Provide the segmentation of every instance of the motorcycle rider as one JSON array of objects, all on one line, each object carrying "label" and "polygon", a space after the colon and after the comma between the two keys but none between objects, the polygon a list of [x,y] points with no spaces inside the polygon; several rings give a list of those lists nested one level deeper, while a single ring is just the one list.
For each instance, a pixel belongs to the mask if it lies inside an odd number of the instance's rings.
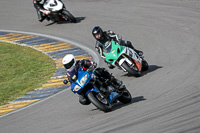
[{"label": "motorcycle rider", "polygon": [[[96,68],[97,67],[97,63],[90,61],[91,60],[82,59],[78,61],[77,62],[73,54],[67,54],[63,59],[62,61],[63,65],[67,70],[67,75],[68,81],[73,82],[75,82],[77,80],[78,76],[78,71],[80,67],[84,69],[82,70],[86,70],[85,71],[89,69],[89,70],[93,70],[95,69],[95,72],[97,75],[106,79],[108,79],[114,83],[116,88],[120,89],[120,86],[122,83],[123,82],[117,79],[104,68]],[[79,100],[80,103],[84,105],[90,104],[90,103],[86,96],[85,98],[83,95],[80,95]],[[65,84],[65,79],[64,82]]]},{"label": "motorcycle rider", "polygon": [[128,47],[134,49],[138,54],[138,55],[142,56],[143,54],[143,52],[138,50],[133,47],[131,42],[129,41],[122,40],[122,37],[120,35],[116,34],[112,31],[111,30],[105,31],[104,32],[100,26],[95,26],[92,31],[92,33],[95,39],[96,39],[96,43],[95,47],[97,51],[104,60],[108,65],[109,68],[112,69],[115,67],[112,64],[105,61],[105,56],[103,54],[103,44],[107,42],[108,41],[114,40],[116,42],[120,45]]},{"label": "motorcycle rider", "polygon": [[43,6],[43,4],[48,0],[44,0],[42,3],[42,0],[33,0],[33,3],[36,10],[38,16],[38,20],[39,22],[43,22],[44,18],[45,19],[49,20],[48,16],[51,12],[44,9]]}]

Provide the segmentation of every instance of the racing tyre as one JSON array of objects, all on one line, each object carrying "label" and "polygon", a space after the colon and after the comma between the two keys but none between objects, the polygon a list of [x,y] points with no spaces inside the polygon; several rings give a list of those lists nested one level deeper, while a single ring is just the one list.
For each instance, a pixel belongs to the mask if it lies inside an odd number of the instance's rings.
[{"label": "racing tyre", "polygon": [[76,23],[76,18],[67,10],[63,10],[62,14],[65,19],[69,19],[71,22]]},{"label": "racing tyre", "polygon": [[131,94],[130,93],[126,88],[122,94],[123,95],[119,97],[118,100],[123,103],[126,104],[131,102],[132,98]]},{"label": "racing tyre", "polygon": [[108,100],[106,98],[102,98],[98,95],[100,94],[95,92],[90,92],[90,94],[89,92],[87,96],[88,98],[91,102],[95,106],[99,109],[105,112],[108,112],[112,110],[112,107]]},{"label": "racing tyre", "polygon": [[148,61],[142,60],[142,71],[147,71],[149,67],[148,63],[146,62]]},{"label": "racing tyre", "polygon": [[128,72],[132,74],[136,77],[140,77],[141,76],[141,72],[136,72],[135,70],[131,69],[129,65],[125,62],[123,62],[122,65],[123,68]]}]

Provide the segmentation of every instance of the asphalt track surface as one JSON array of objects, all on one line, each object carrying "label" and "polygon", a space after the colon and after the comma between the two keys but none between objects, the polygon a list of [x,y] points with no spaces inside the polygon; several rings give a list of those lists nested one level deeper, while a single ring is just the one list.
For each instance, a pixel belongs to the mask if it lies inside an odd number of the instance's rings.
[{"label": "asphalt track surface", "polygon": [[[92,28],[96,25],[100,25],[104,29],[110,29],[117,33],[121,34],[125,40],[130,40],[136,48],[144,51],[144,55],[150,66],[150,69],[138,78],[133,77],[117,69],[111,70],[117,78],[121,79],[130,91],[133,97],[132,101],[129,105],[118,104],[114,106],[112,112],[105,113],[96,109],[93,105],[85,106],[80,105],[77,97],[69,90],[64,91],[44,101],[7,116],[0,118],[0,132],[5,133],[65,133],[78,133],[76,132],[87,133],[93,132],[100,133],[120,133],[124,132],[139,133],[200,133],[200,127],[200,57],[200,44],[200,0],[100,0],[78,0],[64,1],[68,9],[77,19],[78,23],[74,24],[70,23],[54,24],[50,24],[50,22],[38,23],[35,10],[32,5],[32,1],[22,0],[0,0],[0,30],[10,30],[30,32],[44,34],[67,39],[87,47],[95,51],[94,46],[95,41],[91,34]],[[105,66],[104,62],[100,60],[99,66]]]}]

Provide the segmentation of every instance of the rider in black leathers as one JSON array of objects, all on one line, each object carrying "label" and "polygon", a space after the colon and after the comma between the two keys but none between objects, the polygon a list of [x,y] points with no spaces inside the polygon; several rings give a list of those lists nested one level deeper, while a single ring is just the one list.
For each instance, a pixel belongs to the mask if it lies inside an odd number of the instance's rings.
[{"label": "rider in black leathers", "polygon": [[[103,54],[103,44],[107,42],[108,41],[114,40],[116,42],[120,45],[121,45],[134,49],[141,57],[143,54],[143,52],[138,50],[133,47],[131,42],[129,41],[122,40],[122,37],[120,35],[116,34],[112,31],[111,30],[105,31],[103,31],[101,27],[97,26],[95,26],[92,31],[92,33],[95,39],[96,39],[96,43],[95,47],[97,51],[104,60],[105,62],[105,56]],[[106,62],[107,63],[109,68],[112,69],[115,67],[111,64]]]},{"label": "rider in black leathers", "polygon": [[[89,70],[87,69],[94,70],[95,68],[95,72],[97,75],[106,79],[108,79],[113,82],[116,88],[120,89],[120,86],[122,83],[123,82],[117,79],[110,73],[104,68],[97,68],[96,69],[97,65],[96,63],[89,60],[84,59],[77,61],[76,61],[74,56],[71,54],[67,54],[63,59],[62,61],[63,65],[67,70],[67,73],[68,81],[73,82],[75,82],[77,80],[78,76],[78,71],[81,66],[83,69],[84,70]],[[80,94],[79,101],[80,103],[84,105],[90,104],[90,103],[87,98],[81,95]]]},{"label": "rider in black leathers", "polygon": [[38,16],[38,20],[39,22],[43,22],[44,18],[45,19],[49,20],[48,16],[51,12],[44,9],[43,6],[43,4],[47,1],[45,0],[44,1],[43,3],[42,0],[33,0],[33,3],[36,10]]}]

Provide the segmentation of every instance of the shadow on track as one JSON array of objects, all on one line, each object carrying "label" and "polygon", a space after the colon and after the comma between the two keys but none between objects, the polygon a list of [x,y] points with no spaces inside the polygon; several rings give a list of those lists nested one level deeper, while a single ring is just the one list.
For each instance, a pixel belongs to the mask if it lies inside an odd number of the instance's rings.
[{"label": "shadow on track", "polygon": [[164,68],[161,66],[153,65],[149,65],[149,69],[146,71],[142,72],[142,76],[148,73],[150,73],[157,70],[157,69]]},{"label": "shadow on track", "polygon": [[119,109],[125,106],[129,106],[131,104],[135,103],[146,100],[143,96],[140,96],[132,98],[131,102],[127,104],[122,104],[124,103],[119,102],[113,105],[113,107],[112,111]]},{"label": "shadow on track", "polygon": [[[162,68],[162,66],[153,65],[149,65],[149,69],[147,71],[143,71],[141,75],[141,76],[139,77],[141,77],[147,74],[148,73],[150,73],[157,70],[158,69]],[[123,76],[133,77],[135,76],[131,75],[133,74],[127,73],[121,76]],[[140,78],[138,77],[135,77],[136,78]]]},{"label": "shadow on track", "polygon": [[[64,24],[71,23],[73,22],[69,21],[63,20],[65,21],[53,22],[52,22],[46,25],[47,26],[49,26],[55,24]],[[76,17],[76,21],[78,21],[75,23],[80,23],[83,19],[84,21],[86,17]]]},{"label": "shadow on track", "polygon": [[[114,104],[112,108],[112,111],[109,111],[112,112],[123,107],[128,106],[131,104],[142,101],[146,100],[143,96],[139,96],[137,97],[132,98],[131,102],[127,104],[124,104],[120,102]],[[101,111],[97,108],[90,110],[93,111],[97,111],[95,110]],[[105,113],[109,113],[110,112],[105,112]]]}]

